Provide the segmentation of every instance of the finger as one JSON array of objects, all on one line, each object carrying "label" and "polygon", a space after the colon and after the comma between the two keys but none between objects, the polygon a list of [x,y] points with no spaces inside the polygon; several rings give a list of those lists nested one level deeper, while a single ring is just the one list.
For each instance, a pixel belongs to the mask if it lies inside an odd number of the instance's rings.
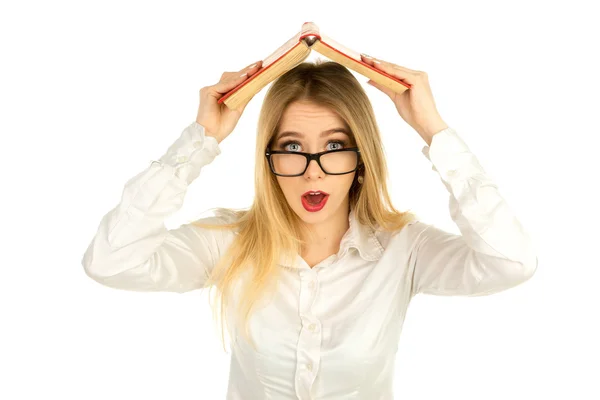
[{"label": "finger", "polygon": [[262,60],[260,60],[256,62],[247,66],[238,72],[240,73],[240,74],[247,71],[251,71],[254,72],[262,67]]},{"label": "finger", "polygon": [[213,92],[220,94],[224,94],[231,90],[245,80],[248,76],[248,72],[245,72],[243,75],[241,74],[233,76],[227,80],[221,81],[211,87]]},{"label": "finger", "polygon": [[251,75],[261,68],[262,64],[262,60],[259,61],[248,66],[234,74],[234,73],[228,74],[231,75],[224,80],[219,82],[212,87],[214,91],[219,94],[223,94],[226,93],[234,88],[246,79]]},{"label": "finger", "polygon": [[377,63],[374,63],[374,59],[384,64],[390,65],[394,67],[395,68],[409,72],[416,73],[420,71],[413,70],[403,66],[396,64],[380,59],[369,56],[361,52],[361,56],[364,56],[363,61],[367,62],[371,65],[377,65]]},{"label": "finger", "polygon": [[363,53],[361,53],[361,60],[365,63],[369,65],[373,66],[373,64],[374,58]]},{"label": "finger", "polygon": [[361,54],[364,58],[364,62],[374,67],[379,69],[388,74],[396,77],[409,84],[415,84],[417,77],[418,72],[376,58],[368,58]]}]

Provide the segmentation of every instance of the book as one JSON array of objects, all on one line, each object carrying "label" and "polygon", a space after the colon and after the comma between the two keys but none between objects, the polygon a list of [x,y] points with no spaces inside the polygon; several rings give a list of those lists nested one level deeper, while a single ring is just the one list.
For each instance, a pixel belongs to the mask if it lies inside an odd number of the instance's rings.
[{"label": "book", "polygon": [[305,60],[313,50],[342,65],[361,74],[369,79],[386,87],[397,93],[401,93],[411,88],[411,85],[376,68],[362,61],[360,54],[337,42],[320,32],[319,27],[313,22],[304,22],[300,31],[271,54],[264,59],[260,69],[235,87],[227,92],[218,100],[219,104],[224,103],[231,109],[236,109],[241,105],[246,103],[257,93],[268,84],[276,79]]}]

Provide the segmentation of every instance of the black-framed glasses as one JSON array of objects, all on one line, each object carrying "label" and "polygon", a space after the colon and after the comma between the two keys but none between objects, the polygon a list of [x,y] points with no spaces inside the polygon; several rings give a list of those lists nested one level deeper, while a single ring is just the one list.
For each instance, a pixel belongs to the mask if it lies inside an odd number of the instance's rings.
[{"label": "black-framed glasses", "polygon": [[309,153],[285,151],[272,151],[267,149],[265,155],[267,157],[271,171],[276,175],[290,177],[303,175],[306,171],[311,160],[316,160],[320,167],[326,174],[333,175],[341,175],[350,173],[356,171],[358,167],[360,151],[357,147],[326,151],[317,153]]}]

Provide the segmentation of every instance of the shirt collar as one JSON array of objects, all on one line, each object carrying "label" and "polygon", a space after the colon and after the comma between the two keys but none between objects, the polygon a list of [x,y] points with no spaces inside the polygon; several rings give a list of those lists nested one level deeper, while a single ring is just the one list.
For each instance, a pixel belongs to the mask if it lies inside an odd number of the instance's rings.
[{"label": "shirt collar", "polygon": [[[361,224],[356,217],[354,209],[351,209],[348,218],[349,224],[349,228],[341,240],[339,250],[337,254],[338,258],[343,257],[351,248],[355,248],[362,259],[369,261],[375,261],[382,257],[384,250],[381,244],[377,238],[374,230],[367,225]],[[292,263],[282,255],[279,263],[281,266],[293,268]],[[295,267],[299,268],[299,264]]]}]

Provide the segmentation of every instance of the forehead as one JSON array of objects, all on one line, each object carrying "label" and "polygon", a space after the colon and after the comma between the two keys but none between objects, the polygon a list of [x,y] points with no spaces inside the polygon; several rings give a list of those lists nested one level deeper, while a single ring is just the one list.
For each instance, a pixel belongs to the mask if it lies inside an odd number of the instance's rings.
[{"label": "forehead", "polygon": [[349,127],[340,116],[332,110],[328,108],[311,103],[303,102],[295,102],[286,108],[280,122],[277,134],[287,131],[297,132],[305,136],[319,136],[324,131],[336,128],[343,128],[349,133]]}]

